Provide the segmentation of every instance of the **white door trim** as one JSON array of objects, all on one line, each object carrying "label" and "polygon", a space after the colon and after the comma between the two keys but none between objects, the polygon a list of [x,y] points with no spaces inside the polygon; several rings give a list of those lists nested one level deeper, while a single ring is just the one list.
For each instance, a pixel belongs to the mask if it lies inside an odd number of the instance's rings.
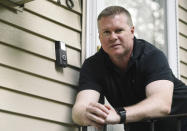
[{"label": "white door trim", "polygon": [[101,0],[87,0],[87,7],[86,11],[87,9],[86,22],[86,29],[87,27],[86,32],[86,58],[94,54],[97,50],[97,46],[99,41],[98,37],[97,20],[97,16],[99,9],[100,6],[102,6],[101,3],[102,3]]},{"label": "white door trim", "polygon": [[178,0],[166,0],[166,17],[167,15],[166,22],[166,29],[167,27],[166,37],[168,45],[168,61],[171,68],[173,72],[176,77],[179,77],[179,64],[178,53],[179,49],[178,40],[178,18],[177,14],[178,10]]}]

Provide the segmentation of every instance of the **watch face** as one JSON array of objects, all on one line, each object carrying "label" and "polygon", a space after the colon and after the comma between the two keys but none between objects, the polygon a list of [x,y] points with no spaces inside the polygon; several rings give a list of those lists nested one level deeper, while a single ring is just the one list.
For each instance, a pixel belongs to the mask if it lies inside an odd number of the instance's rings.
[{"label": "watch face", "polygon": [[126,115],[126,111],[124,110],[125,111],[120,111],[121,116],[122,115]]}]

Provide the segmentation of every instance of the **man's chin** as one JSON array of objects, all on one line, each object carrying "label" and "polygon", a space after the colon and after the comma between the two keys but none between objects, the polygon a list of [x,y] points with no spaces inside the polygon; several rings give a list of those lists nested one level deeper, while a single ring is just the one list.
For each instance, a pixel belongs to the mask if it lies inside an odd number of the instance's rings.
[{"label": "man's chin", "polygon": [[123,55],[123,53],[121,52],[113,52],[112,56],[119,57]]},{"label": "man's chin", "polygon": [[114,57],[120,57],[127,56],[125,55],[129,53],[119,50],[114,51],[116,52],[113,51],[113,52],[109,54],[112,55]]}]

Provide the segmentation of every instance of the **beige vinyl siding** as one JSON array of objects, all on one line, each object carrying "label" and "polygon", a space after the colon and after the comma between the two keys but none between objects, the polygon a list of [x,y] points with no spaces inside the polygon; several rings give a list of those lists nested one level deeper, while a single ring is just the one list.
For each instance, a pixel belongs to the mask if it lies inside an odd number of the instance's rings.
[{"label": "beige vinyl siding", "polygon": [[181,80],[187,84],[187,1],[185,0],[180,0],[179,3],[178,13],[179,21],[179,51],[180,67],[180,72]]},{"label": "beige vinyl siding", "polygon": [[[24,50],[35,54],[40,55],[43,57],[50,59],[54,61],[56,58],[55,54],[55,50],[54,41],[48,40],[37,36],[29,33],[20,29],[18,29],[13,26],[12,26],[0,21],[0,39],[1,43],[5,43],[4,44],[19,48],[20,49],[24,49]],[[75,50],[69,47],[67,47],[67,57],[71,59],[69,59],[68,58],[68,62],[71,66],[80,67],[80,52],[79,50]],[[41,43],[45,43],[46,44],[41,44]],[[76,59],[73,59],[71,58],[75,58]]]},{"label": "beige vinyl siding", "polygon": [[[81,30],[80,21],[81,23],[81,17],[79,13],[75,13],[70,11],[66,11],[68,10],[59,6],[57,6],[49,1],[43,0],[37,0],[35,1],[25,5],[25,8],[29,11],[36,13],[42,16],[46,17],[46,13],[48,19],[53,20],[58,23],[70,27],[68,28],[72,28],[80,32]],[[42,3],[42,4],[39,3],[43,2]],[[66,19],[63,18],[65,17]]]},{"label": "beige vinyl siding", "polygon": [[6,129],[6,131],[79,131],[78,128],[73,127],[69,127],[63,126],[58,123],[53,123],[55,122],[41,120],[34,118],[29,118],[26,116],[21,116],[18,114],[13,114],[9,112],[2,112],[4,111],[0,112],[0,118],[4,118],[2,119],[0,119],[1,127],[1,129]]},{"label": "beige vinyl siding", "polygon": [[[36,34],[48,39],[55,40],[61,40],[65,42],[70,46],[72,46],[78,49],[80,49],[80,33],[72,30],[54,22],[46,19],[30,12],[26,10],[25,10],[22,12],[17,12],[17,13],[10,11],[5,8],[1,6],[0,5],[1,11],[0,10],[1,21],[8,23],[6,24],[12,24],[17,27]],[[39,1],[37,0],[36,0],[32,2]]]},{"label": "beige vinyl siding", "polygon": [[[18,131],[22,130],[33,131],[78,131],[79,127],[74,124],[71,117],[71,110],[74,103],[78,83],[79,73],[81,65],[82,43],[81,45],[82,33],[82,22],[81,0],[74,0],[75,7],[71,9],[68,8],[62,0],[61,5],[57,4],[57,1],[53,0],[35,0],[25,4],[23,12],[13,10],[1,4],[0,5],[0,82],[0,130],[13,131],[11,130]],[[68,67],[64,68],[58,68],[55,64],[55,40],[66,42],[67,48]]]},{"label": "beige vinyl siding", "polygon": [[[12,90],[18,92],[30,95],[31,96],[33,96],[49,99],[52,101],[56,101],[57,102],[66,104],[71,105],[74,103],[76,88],[70,86],[59,82],[51,81],[26,73],[22,72],[18,70],[12,69],[5,67],[1,67],[0,70],[0,74],[4,74],[2,75],[0,75],[0,84],[3,85],[1,88],[6,89]],[[63,95],[61,94],[64,93]]]},{"label": "beige vinyl siding", "polygon": [[55,67],[55,65],[54,61],[49,60],[45,58],[40,57],[33,54],[29,53],[23,51],[3,44],[0,44],[0,60],[1,64],[15,68],[19,70],[34,74],[38,76],[44,77],[46,78],[60,82],[62,82],[76,86],[78,81],[77,79],[79,74],[79,71],[76,70],[69,67],[67,67],[63,69],[58,71]]}]

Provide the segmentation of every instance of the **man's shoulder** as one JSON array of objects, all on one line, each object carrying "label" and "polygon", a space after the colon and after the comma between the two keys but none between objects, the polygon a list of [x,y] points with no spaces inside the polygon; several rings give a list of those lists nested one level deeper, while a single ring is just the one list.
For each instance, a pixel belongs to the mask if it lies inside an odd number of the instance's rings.
[{"label": "man's shoulder", "polygon": [[97,64],[102,63],[102,62],[104,59],[104,54],[102,50],[99,50],[98,52],[91,56],[86,59],[85,62],[88,63]]},{"label": "man's shoulder", "polygon": [[147,41],[142,39],[137,39],[136,44],[137,42],[137,45],[141,47],[142,48],[143,48],[144,53],[147,53],[145,54],[152,52],[152,51],[156,51],[157,50],[158,52],[158,47],[157,49],[154,45]]},{"label": "man's shoulder", "polygon": [[103,76],[106,74],[106,69],[105,64],[106,66],[105,61],[105,57],[102,52],[98,51],[100,52],[98,52],[92,56],[91,56],[85,60],[81,68],[81,74],[86,74],[95,79],[99,79],[97,80],[104,78]]},{"label": "man's shoulder", "polygon": [[137,51],[141,57],[141,58],[147,56],[148,56],[154,53],[161,53],[163,52],[152,44],[145,40],[141,39],[136,39],[136,47],[135,51]]},{"label": "man's shoulder", "polygon": [[102,50],[98,50],[100,51],[91,56],[86,59],[83,64],[82,68],[90,68],[94,70],[96,70],[106,68],[104,66],[105,56],[103,55],[105,55]]}]

